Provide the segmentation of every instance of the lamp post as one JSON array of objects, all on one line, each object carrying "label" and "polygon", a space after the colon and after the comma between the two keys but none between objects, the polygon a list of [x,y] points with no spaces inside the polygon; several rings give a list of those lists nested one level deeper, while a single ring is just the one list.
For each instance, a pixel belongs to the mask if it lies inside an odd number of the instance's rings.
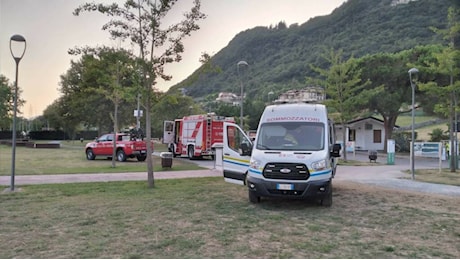
[{"label": "lamp post", "polygon": [[268,103],[272,102],[271,101],[271,96],[275,94],[273,93],[275,92],[271,91],[268,93]]},{"label": "lamp post", "polygon": [[243,99],[244,95],[243,86],[243,81],[240,74],[240,70],[239,69],[241,65],[249,66],[247,65],[249,64],[245,61],[239,61],[237,64],[237,69],[238,75],[240,79],[241,92],[240,101],[240,126],[243,130],[244,123],[243,122]]},{"label": "lamp post", "polygon": [[415,84],[412,78],[413,74],[415,77],[416,75],[419,71],[415,68],[411,68],[408,72],[409,73],[409,77],[412,90],[412,116],[411,143],[411,172],[412,180],[415,180],[414,159],[414,150],[415,134],[414,130],[415,120]]},{"label": "lamp post", "polygon": [[[11,182],[10,191],[14,191],[15,182],[14,184],[15,176],[15,165],[16,143],[16,128],[17,106],[18,84],[18,69],[19,63],[23,56],[25,52],[26,48],[26,41],[24,37],[16,34],[11,37],[9,47],[10,45],[10,50],[11,54],[15,61],[16,65],[15,85],[14,96],[13,118],[12,137],[12,151]],[[14,42],[16,46],[12,46]]]}]

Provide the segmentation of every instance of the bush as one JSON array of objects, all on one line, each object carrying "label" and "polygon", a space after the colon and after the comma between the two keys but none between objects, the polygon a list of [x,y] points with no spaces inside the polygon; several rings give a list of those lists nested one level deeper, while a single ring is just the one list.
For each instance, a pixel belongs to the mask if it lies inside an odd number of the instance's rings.
[{"label": "bush", "polygon": [[439,128],[434,128],[431,133],[428,134],[431,136],[431,137],[429,141],[432,142],[439,142],[443,140],[448,140],[449,138],[449,136],[443,132],[443,130]]},{"label": "bush", "polygon": [[[410,152],[410,148],[411,132],[394,132],[392,138],[395,140],[396,152]],[[417,140],[417,132],[415,132],[414,135],[415,140]]]}]

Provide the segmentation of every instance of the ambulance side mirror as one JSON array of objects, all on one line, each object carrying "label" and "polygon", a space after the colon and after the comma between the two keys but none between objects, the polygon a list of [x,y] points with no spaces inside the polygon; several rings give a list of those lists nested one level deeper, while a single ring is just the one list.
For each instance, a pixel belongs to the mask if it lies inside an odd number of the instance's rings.
[{"label": "ambulance side mirror", "polygon": [[239,152],[241,156],[251,156],[252,150],[252,146],[250,144],[243,142],[245,143],[241,143],[240,146]]},{"label": "ambulance side mirror", "polygon": [[340,157],[340,155],[341,145],[339,144],[334,144],[331,153],[330,151],[330,156],[333,157]]}]

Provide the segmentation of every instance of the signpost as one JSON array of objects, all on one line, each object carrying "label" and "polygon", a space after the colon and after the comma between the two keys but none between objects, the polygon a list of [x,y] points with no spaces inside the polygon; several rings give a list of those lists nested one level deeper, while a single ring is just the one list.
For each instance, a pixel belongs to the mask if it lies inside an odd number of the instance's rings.
[{"label": "signpost", "polygon": [[390,165],[394,165],[395,155],[395,140],[391,139],[388,139],[387,142],[387,164]]}]

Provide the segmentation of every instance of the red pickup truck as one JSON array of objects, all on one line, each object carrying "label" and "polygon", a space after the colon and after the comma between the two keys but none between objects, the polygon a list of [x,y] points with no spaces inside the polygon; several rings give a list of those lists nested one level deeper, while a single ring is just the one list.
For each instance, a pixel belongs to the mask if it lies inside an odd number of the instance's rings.
[{"label": "red pickup truck", "polygon": [[[138,161],[145,161],[147,154],[147,149],[146,142],[142,140],[133,138],[129,133],[117,133],[116,136],[116,156],[117,160],[121,162],[126,161],[127,158],[132,158],[136,157]],[[86,158],[89,160],[94,160],[98,156],[112,157],[113,153],[113,138],[114,134],[105,134],[98,138],[94,141],[86,144],[85,148]]]}]

